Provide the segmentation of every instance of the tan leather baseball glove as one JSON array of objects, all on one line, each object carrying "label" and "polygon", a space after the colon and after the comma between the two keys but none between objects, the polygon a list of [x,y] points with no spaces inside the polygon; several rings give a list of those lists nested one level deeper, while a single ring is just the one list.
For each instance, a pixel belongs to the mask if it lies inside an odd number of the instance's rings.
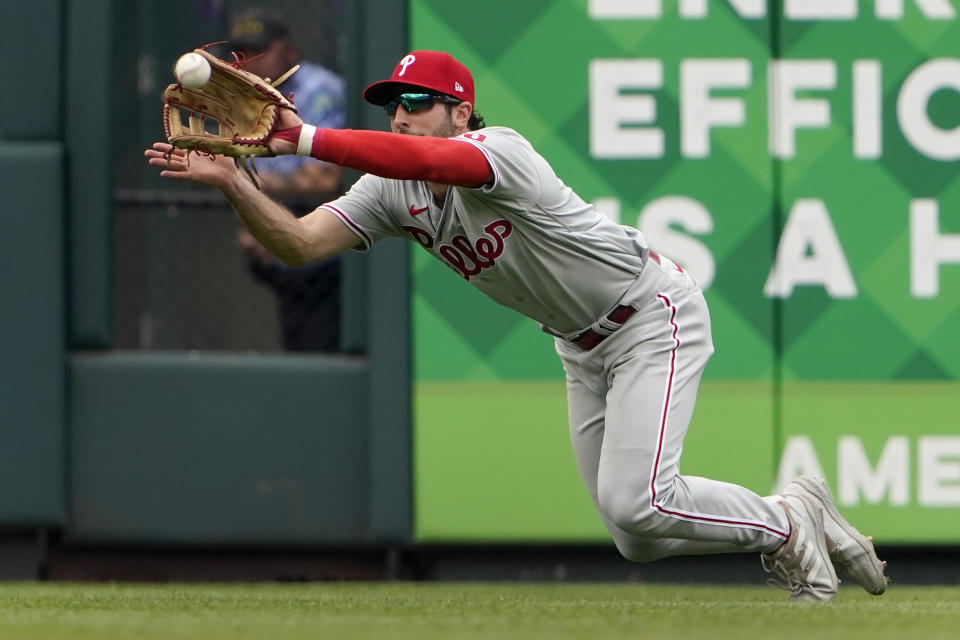
[{"label": "tan leather baseball glove", "polygon": [[166,138],[173,146],[208,154],[220,154],[240,159],[274,155],[267,146],[267,141],[277,128],[281,109],[296,110],[292,102],[275,88],[296,71],[295,67],[273,82],[241,69],[243,60],[235,55],[232,63],[221,60],[201,48],[193,50],[210,62],[211,72],[210,79],[202,88],[190,89],[176,83],[169,85],[164,92],[163,122]]}]

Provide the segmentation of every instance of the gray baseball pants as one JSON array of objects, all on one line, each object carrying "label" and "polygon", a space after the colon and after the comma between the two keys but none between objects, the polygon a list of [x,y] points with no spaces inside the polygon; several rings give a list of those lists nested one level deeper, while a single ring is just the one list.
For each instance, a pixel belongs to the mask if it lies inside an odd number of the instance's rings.
[{"label": "gray baseball pants", "polygon": [[737,552],[771,552],[781,545],[790,532],[785,512],[770,498],[764,498],[741,486],[699,477],[680,475],[679,463],[683,442],[693,413],[699,382],[713,348],[708,310],[698,283],[667,258],[658,263],[649,258],[639,279],[620,303],[635,307],[638,311],[608,338],[588,352],[558,338],[555,345],[566,372],[571,440],[578,466],[589,493],[622,556],[638,563],[668,556]]}]

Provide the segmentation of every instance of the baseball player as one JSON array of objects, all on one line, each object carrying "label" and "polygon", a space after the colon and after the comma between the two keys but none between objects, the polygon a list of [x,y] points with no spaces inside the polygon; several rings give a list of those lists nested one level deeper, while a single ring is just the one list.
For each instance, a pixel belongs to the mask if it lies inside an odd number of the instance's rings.
[{"label": "baseball player", "polygon": [[474,81],[468,69],[447,53],[417,50],[402,57],[389,79],[369,85],[362,94],[368,102],[385,107],[392,132],[317,129],[285,109],[280,129],[268,143],[273,153],[305,155],[368,172],[345,195],[298,219],[255,188],[229,158],[187,163],[184,152],[159,142],[145,154],[165,177],[198,181],[220,189],[252,232],[273,254],[294,265],[324,259],[350,248],[366,250],[384,236],[407,236],[495,301],[527,315],[553,336],[566,374],[571,438],[577,463],[589,493],[621,554],[631,561],[646,562],[667,556],[760,551],[764,567],[777,575],[795,600],[831,600],[839,587],[834,563],[871,593],[883,593],[887,582],[870,540],[860,535],[837,511],[822,481],[800,478],[778,496],[762,497],[741,486],[679,473],[678,463],[703,370],[713,351],[709,314],[699,285],[681,266],[650,248],[641,232],[609,221],[560,180],[550,166],[516,130],[486,126],[475,110]]}]

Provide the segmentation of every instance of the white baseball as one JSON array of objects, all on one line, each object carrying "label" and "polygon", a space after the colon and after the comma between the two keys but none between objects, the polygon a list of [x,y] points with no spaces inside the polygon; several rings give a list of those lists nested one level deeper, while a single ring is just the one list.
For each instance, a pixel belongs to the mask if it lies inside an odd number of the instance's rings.
[{"label": "white baseball", "polygon": [[199,54],[191,52],[183,55],[177,60],[174,69],[174,73],[179,82],[185,87],[189,89],[198,89],[204,86],[208,81],[211,75],[211,68],[209,62]]}]

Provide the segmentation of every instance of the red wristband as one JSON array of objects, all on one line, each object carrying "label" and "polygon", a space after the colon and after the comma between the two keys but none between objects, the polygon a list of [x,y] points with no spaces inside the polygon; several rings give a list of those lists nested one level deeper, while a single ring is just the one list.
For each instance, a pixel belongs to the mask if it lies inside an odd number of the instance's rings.
[{"label": "red wristband", "polygon": [[280,139],[289,141],[295,144],[298,142],[301,133],[302,125],[298,125],[294,127],[284,129],[280,129],[274,132],[273,136]]}]

